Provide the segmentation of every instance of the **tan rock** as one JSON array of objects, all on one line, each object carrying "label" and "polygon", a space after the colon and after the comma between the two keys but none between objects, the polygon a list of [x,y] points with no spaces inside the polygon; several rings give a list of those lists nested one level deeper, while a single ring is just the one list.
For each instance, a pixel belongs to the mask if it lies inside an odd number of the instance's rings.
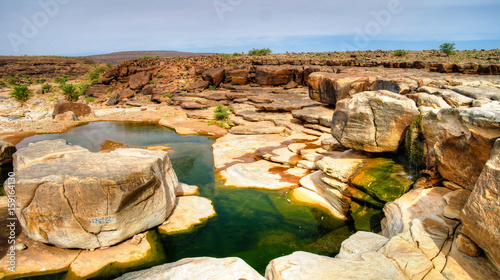
[{"label": "tan rock", "polygon": [[292,152],[287,148],[289,147],[282,147],[272,150],[266,149],[260,150],[262,151],[257,150],[256,153],[258,156],[264,159],[274,162],[284,164],[287,166],[296,166],[299,160],[303,159],[298,155]]},{"label": "tan rock", "polygon": [[227,130],[216,125],[210,125],[205,121],[200,121],[187,118],[185,114],[179,114],[171,116],[165,117],[159,120],[159,125],[161,125],[175,130],[178,134],[185,135],[194,135],[198,134],[212,136],[217,137],[221,137],[227,134]]},{"label": "tan rock", "polygon": [[362,261],[361,254],[368,252],[376,252],[386,244],[389,240],[389,239],[381,235],[369,232],[362,231],[358,231],[347,239],[342,242],[340,251],[336,258],[350,260],[357,260]]},{"label": "tan rock", "polygon": [[422,279],[425,280],[447,280],[440,272],[440,270],[435,269],[431,269],[427,275]]},{"label": "tan rock", "polygon": [[349,98],[339,101],[332,120],[332,134],[344,147],[371,152],[395,152],[398,148],[404,136],[404,132],[410,124],[414,116],[420,114],[414,101],[403,96],[387,91],[371,91],[356,94]]},{"label": "tan rock", "polygon": [[202,224],[207,220],[217,215],[210,199],[197,196],[186,196],[184,197],[178,197],[176,206],[172,214],[163,225],[159,226],[158,229],[160,233],[171,235],[191,231],[197,226]]},{"label": "tan rock", "polygon": [[130,273],[128,273],[116,279],[119,280],[133,280],[137,279],[146,280],[153,280],[162,279],[177,280],[196,279],[200,280],[219,279],[236,279],[259,280],[264,280],[264,278],[256,271],[242,260],[234,257],[220,259],[205,257],[201,257],[199,258],[186,258],[173,263],[169,263],[144,270]]},{"label": "tan rock", "polygon": [[303,204],[310,205],[322,208],[335,217],[342,219],[346,218],[344,214],[340,212],[335,208],[324,198],[320,195],[315,192],[305,188],[299,187],[300,188],[293,189],[290,193],[292,201],[296,201]]},{"label": "tan rock", "polygon": [[186,196],[197,195],[198,193],[198,187],[193,185],[188,185],[184,183],[179,183],[176,189],[176,196]]},{"label": "tan rock", "polygon": [[418,248],[430,259],[435,258],[441,251],[445,242],[452,236],[456,226],[459,223],[448,220],[448,224],[445,217],[434,215],[429,215],[431,216],[414,219],[413,218],[410,230],[413,241]]},{"label": "tan rock", "polygon": [[243,126],[237,126],[230,129],[229,132],[233,134],[242,135],[251,135],[270,134],[279,134],[284,133],[285,129],[285,127],[273,126],[251,125],[247,125]]},{"label": "tan rock", "polygon": [[60,114],[59,114],[54,117],[54,120],[59,121],[78,121],[78,118],[75,113],[71,111],[67,111],[67,112]]},{"label": "tan rock", "polygon": [[78,256],[71,264],[67,274],[64,279],[66,280],[75,279],[103,278],[115,276],[127,272],[145,268],[165,262],[165,254],[161,242],[161,237],[154,231],[150,231],[145,234],[145,238],[138,244],[134,244],[130,242],[124,242],[103,250],[99,249],[94,251],[82,251]]},{"label": "tan rock", "polygon": [[354,173],[359,165],[363,163],[367,159],[360,156],[351,158],[349,157],[343,158],[343,154],[338,156],[328,156],[324,157],[319,161],[317,163],[318,168],[331,177],[338,180],[342,182],[348,182],[348,180]]},{"label": "tan rock", "polygon": [[351,95],[362,91],[369,90],[371,87],[370,77],[360,77],[359,75],[345,74],[337,74],[325,72],[314,72],[308,76],[309,90],[309,97],[313,100],[334,106],[339,101],[350,96]]},{"label": "tan rock", "polygon": [[361,261],[332,258],[299,251],[292,254],[272,260],[266,269],[266,279],[273,280],[328,280],[332,279],[347,280],[353,280],[357,279],[362,280],[389,279],[393,280],[400,279],[406,279],[402,272],[397,269],[390,260],[380,253],[374,252],[363,253],[360,255]]},{"label": "tan rock", "polygon": [[485,251],[497,268],[500,268],[500,249],[499,245],[500,235],[500,228],[498,225],[498,218],[500,215],[500,198],[498,194],[500,193],[500,140],[497,139],[490,158],[486,164],[477,182],[475,187],[466,204],[462,212],[460,217],[464,227],[463,232]]},{"label": "tan rock", "polygon": [[251,188],[275,190],[288,189],[298,187],[299,180],[307,174],[308,170],[297,168],[289,168],[285,167],[280,164],[274,163],[264,160],[251,163],[239,163],[231,166],[224,170],[220,174],[225,181],[225,185],[228,186],[243,188]]},{"label": "tan rock", "polygon": [[447,206],[444,209],[443,215],[448,218],[453,219],[460,219],[460,214],[471,193],[469,190],[461,189],[463,190],[457,190],[449,193],[444,196],[445,201],[447,202]]},{"label": "tan rock", "polygon": [[394,262],[401,271],[405,274],[408,279],[422,279],[433,267],[432,262],[418,249],[411,243],[410,243],[398,236],[397,236],[390,239],[379,251]]},{"label": "tan rock", "polygon": [[456,242],[457,250],[467,255],[472,257],[476,257],[480,255],[482,251],[472,240],[462,233],[459,233],[455,241]]}]

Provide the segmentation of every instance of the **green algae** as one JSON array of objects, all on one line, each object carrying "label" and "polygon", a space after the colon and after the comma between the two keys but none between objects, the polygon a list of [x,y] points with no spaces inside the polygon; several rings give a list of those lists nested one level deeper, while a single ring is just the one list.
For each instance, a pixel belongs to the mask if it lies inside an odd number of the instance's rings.
[{"label": "green algae", "polygon": [[353,201],[351,204],[350,214],[354,221],[354,225],[356,230],[361,231],[366,231],[377,232],[381,230],[380,225],[380,221],[384,216],[382,210],[371,207],[366,205],[362,205],[357,203]]},{"label": "green algae", "polygon": [[422,170],[425,166],[424,161],[424,138],[422,130],[422,115],[416,115],[413,119],[406,133],[404,141],[404,153],[407,161],[410,166],[410,168],[416,171]]},{"label": "green algae", "polygon": [[379,200],[387,202],[393,201],[408,191],[413,183],[410,176],[401,165],[397,164],[393,160],[384,158],[377,158],[375,159],[371,159],[360,167],[351,179],[351,184],[355,187],[360,189]]}]

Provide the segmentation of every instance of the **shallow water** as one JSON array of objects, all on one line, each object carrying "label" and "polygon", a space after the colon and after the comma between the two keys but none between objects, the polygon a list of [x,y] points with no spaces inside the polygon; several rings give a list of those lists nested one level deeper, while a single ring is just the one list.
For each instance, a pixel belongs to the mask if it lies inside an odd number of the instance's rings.
[{"label": "shallow water", "polygon": [[170,130],[153,124],[139,123],[97,122],[81,126],[61,134],[36,135],[25,139],[17,145],[18,150],[32,142],[53,139],[66,139],[69,143],[82,146],[94,152],[100,151],[103,145],[117,145],[121,143],[127,146],[143,148],[154,145],[163,145],[174,148],[169,153],[173,165],[180,182],[200,186],[200,195],[212,200],[217,216],[192,232],[173,236],[163,236],[163,243],[169,263],[183,258],[204,256],[221,257],[237,256],[241,258],[262,274],[270,260],[299,250],[332,256],[339,252],[340,243],[355,232],[352,225],[332,217],[319,209],[289,202],[288,192],[284,191],[279,192],[225,187],[216,177],[214,171],[212,149],[213,139],[201,136],[181,136]]}]

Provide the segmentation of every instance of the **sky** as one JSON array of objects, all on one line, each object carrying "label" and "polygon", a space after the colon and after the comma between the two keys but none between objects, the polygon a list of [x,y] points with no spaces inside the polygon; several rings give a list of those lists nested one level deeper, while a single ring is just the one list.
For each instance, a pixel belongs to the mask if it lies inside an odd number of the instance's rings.
[{"label": "sky", "polygon": [[491,49],[500,48],[499,0],[311,0],[305,1],[291,0],[80,0],[0,0],[0,55],[51,55],[74,56],[100,54],[122,51],[166,50],[225,53],[246,52],[254,48],[270,48],[274,53],[404,49],[409,50],[436,49],[444,42],[454,42],[457,49]]}]

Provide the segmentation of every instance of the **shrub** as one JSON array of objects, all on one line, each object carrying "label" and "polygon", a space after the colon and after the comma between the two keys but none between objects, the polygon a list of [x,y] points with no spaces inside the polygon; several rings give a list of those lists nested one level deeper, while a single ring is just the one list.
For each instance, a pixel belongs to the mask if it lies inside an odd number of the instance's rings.
[{"label": "shrub", "polygon": [[110,63],[106,63],[107,68],[111,68],[114,66]]},{"label": "shrub", "polygon": [[107,90],[107,92],[111,92],[113,89],[113,87],[108,87]]},{"label": "shrub", "polygon": [[216,89],[218,88],[214,85],[212,85],[207,88],[212,91],[218,90]]},{"label": "shrub", "polygon": [[38,79],[34,82],[37,84],[42,84],[46,82],[46,79]]},{"label": "shrub", "polygon": [[228,59],[230,56],[230,54],[219,54],[217,55],[226,59]]},{"label": "shrub", "polygon": [[61,85],[61,86],[65,84],[68,80],[67,76],[62,76],[64,77],[58,78],[55,79],[55,83],[57,83]]},{"label": "shrub", "polygon": [[10,96],[20,103],[23,103],[30,99],[33,95],[33,94],[32,90],[28,89],[28,87],[26,86],[15,86],[13,91],[10,94]]},{"label": "shrub", "polygon": [[6,83],[0,80],[0,86],[6,85],[4,84]]},{"label": "shrub", "polygon": [[52,87],[52,85],[48,84],[44,84],[43,86],[42,84],[41,91],[42,89],[42,94],[49,93],[51,91]]},{"label": "shrub", "polygon": [[105,72],[107,70],[104,68],[99,68],[91,72],[89,72],[88,77],[89,81],[92,83],[97,82],[99,80],[101,73]]},{"label": "shrub", "polygon": [[269,48],[257,49],[254,48],[248,52],[248,55],[254,56],[259,56],[271,54],[272,52]]},{"label": "shrub", "polygon": [[396,50],[394,54],[394,56],[404,56],[408,53],[406,51],[402,50]]},{"label": "shrub", "polygon": [[454,52],[455,48],[455,43],[442,43],[444,44],[440,45],[440,50],[446,54],[448,56],[456,53]]},{"label": "shrub", "polygon": [[242,54],[237,52],[236,52],[232,55],[235,56],[239,56]]},{"label": "shrub", "polygon": [[88,88],[89,90],[90,84],[84,83],[83,83],[78,85],[79,91],[79,95],[86,95]]},{"label": "shrub", "polygon": [[150,56],[145,56],[138,58],[142,60],[143,59],[149,59],[153,57]]},{"label": "shrub", "polygon": [[151,84],[155,84],[155,81],[151,80],[147,83]]},{"label": "shrub", "polygon": [[87,104],[94,101],[96,98],[94,97],[88,97],[85,99],[85,103],[87,103]]},{"label": "shrub", "polygon": [[66,98],[66,100],[71,101],[77,101],[80,94],[77,88],[78,87],[71,83],[67,83],[69,84],[64,84],[62,87],[62,93]]},{"label": "shrub", "polygon": [[221,105],[217,105],[217,107],[215,111],[214,112],[214,116],[216,120],[221,121],[227,121],[230,114],[229,110],[232,108]]},{"label": "shrub", "polygon": [[10,77],[7,81],[8,84],[14,86],[19,85],[21,80],[20,77],[14,76],[16,77]]},{"label": "shrub", "polygon": [[163,74],[159,72],[158,74],[157,72],[157,78],[162,78],[165,76]]},{"label": "shrub", "polygon": [[171,99],[173,96],[173,94],[164,94],[161,96],[166,97],[167,97]]}]

